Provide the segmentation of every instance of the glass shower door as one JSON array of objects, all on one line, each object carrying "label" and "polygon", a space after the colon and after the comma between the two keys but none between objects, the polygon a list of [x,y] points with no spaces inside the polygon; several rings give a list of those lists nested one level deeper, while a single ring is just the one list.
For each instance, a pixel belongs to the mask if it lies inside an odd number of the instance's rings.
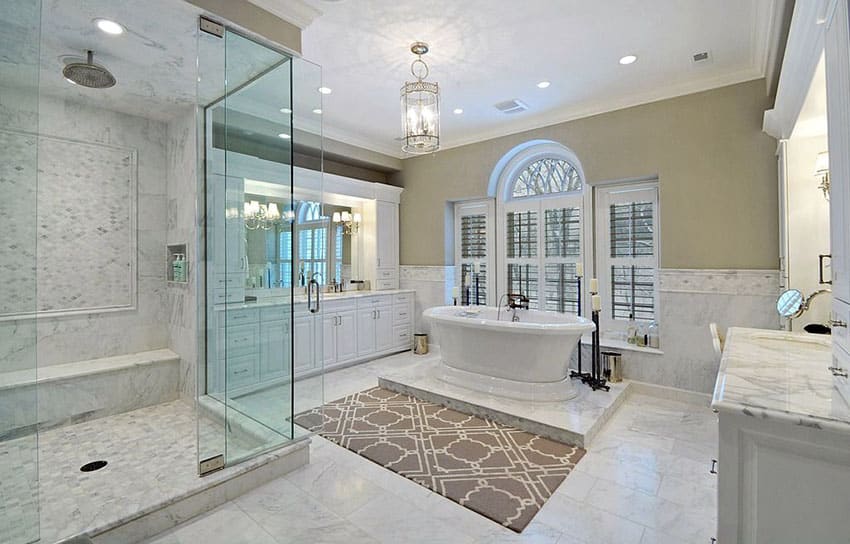
[{"label": "glass shower door", "polygon": [[[199,46],[199,94],[203,107],[206,196],[206,362],[203,376],[199,376],[199,414],[206,414],[207,420],[199,420],[199,457],[202,472],[237,462],[295,439],[294,410],[295,356],[314,362],[319,360],[314,347],[321,344],[321,321],[317,286],[312,290],[308,310],[295,264],[297,202],[293,180],[293,150],[299,135],[292,129],[299,107],[293,100],[293,59],[288,54],[225,27],[220,32],[202,33]],[[311,198],[321,205],[321,184]],[[309,315],[305,324],[301,309]]]},{"label": "glass shower door", "polygon": [[37,219],[37,159],[39,123],[39,73],[41,6],[39,0],[4,0],[0,5],[0,138],[0,229],[3,239],[0,249],[0,380],[0,543],[25,544],[38,541],[40,536],[39,511],[37,358],[36,353],[37,328],[36,265]]}]

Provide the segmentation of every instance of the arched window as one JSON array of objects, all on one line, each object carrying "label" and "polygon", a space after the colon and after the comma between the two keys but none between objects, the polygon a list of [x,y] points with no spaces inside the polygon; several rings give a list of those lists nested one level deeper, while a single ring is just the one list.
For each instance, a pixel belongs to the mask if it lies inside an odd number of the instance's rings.
[{"label": "arched window", "polygon": [[575,313],[579,312],[578,276],[584,274],[586,229],[590,222],[585,220],[585,211],[590,209],[581,165],[576,154],[560,143],[549,141],[532,141],[514,148],[500,160],[491,178],[490,191],[496,197],[497,287],[500,294],[510,293],[528,296],[532,308],[545,310]]},{"label": "arched window", "polygon": [[535,161],[527,165],[515,178],[511,192],[512,198],[519,198],[537,196],[549,194],[581,191],[583,187],[583,182],[576,168],[565,159],[557,158],[543,158]]}]

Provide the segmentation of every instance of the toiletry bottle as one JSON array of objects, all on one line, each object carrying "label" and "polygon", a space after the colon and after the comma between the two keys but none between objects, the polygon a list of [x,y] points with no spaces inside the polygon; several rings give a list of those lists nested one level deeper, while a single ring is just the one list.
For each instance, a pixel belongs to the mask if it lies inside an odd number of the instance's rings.
[{"label": "toiletry bottle", "polygon": [[636,335],[636,339],[635,344],[640,347],[645,347],[646,345],[647,333],[647,329],[645,324],[642,323],[637,326]]},{"label": "toiletry bottle", "polygon": [[659,327],[657,322],[653,321],[650,325],[648,331],[648,346],[654,348],[659,348],[660,343],[659,332]]},{"label": "toiletry bottle", "polygon": [[637,329],[633,314],[629,314],[629,319],[627,329],[627,342],[630,344],[636,344]]},{"label": "toiletry bottle", "polygon": [[174,259],[172,262],[172,281],[176,282],[180,282],[184,281],[182,278],[182,271],[184,266],[183,255],[178,253],[174,255]]}]

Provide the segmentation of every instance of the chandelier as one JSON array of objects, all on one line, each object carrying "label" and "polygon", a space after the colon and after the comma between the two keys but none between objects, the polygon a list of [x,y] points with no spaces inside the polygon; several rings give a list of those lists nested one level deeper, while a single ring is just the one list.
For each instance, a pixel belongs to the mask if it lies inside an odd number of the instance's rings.
[{"label": "chandelier", "polygon": [[259,229],[266,230],[270,230],[281,218],[281,213],[276,203],[261,204],[257,201],[244,202],[243,214],[244,214],[245,227],[249,230],[255,230]]},{"label": "chandelier", "polygon": [[335,223],[342,224],[344,234],[356,234],[359,230],[360,224],[362,221],[362,217],[360,213],[354,213],[353,215],[347,211],[340,212],[334,212],[332,216],[332,222]]},{"label": "chandelier", "polygon": [[423,154],[437,151],[440,146],[439,128],[440,124],[439,97],[439,84],[424,81],[429,75],[428,65],[422,60],[422,56],[430,50],[425,42],[416,42],[411,45],[411,52],[418,57],[411,63],[411,74],[418,79],[413,82],[406,82],[401,89],[401,96],[403,139],[402,151],[412,154]]}]

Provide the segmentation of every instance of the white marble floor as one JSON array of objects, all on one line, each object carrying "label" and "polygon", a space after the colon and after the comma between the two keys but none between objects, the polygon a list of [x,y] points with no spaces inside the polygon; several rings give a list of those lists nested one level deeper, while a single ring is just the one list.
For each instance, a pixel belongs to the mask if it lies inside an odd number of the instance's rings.
[{"label": "white marble floor", "polygon": [[[317,543],[488,543],[629,544],[709,542],[714,533],[716,502],[716,480],[709,472],[710,459],[716,456],[717,421],[708,407],[635,394],[630,396],[590,444],[588,453],[520,536],[442,497],[321,438],[315,438],[310,464],[149,541],[148,544]],[[376,385],[378,375],[387,369],[415,365],[417,360],[413,355],[403,354],[325,375],[325,399],[333,399]],[[319,382],[302,383],[302,387],[316,387]]]}]

